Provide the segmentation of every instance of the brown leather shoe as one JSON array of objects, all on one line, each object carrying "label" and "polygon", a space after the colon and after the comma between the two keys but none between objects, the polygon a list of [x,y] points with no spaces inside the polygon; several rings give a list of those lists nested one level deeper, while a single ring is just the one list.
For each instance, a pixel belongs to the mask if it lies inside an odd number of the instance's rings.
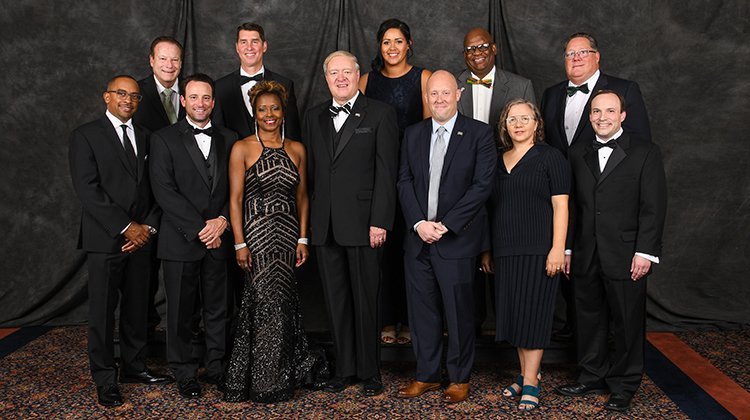
[{"label": "brown leather shoe", "polygon": [[456,403],[463,401],[468,398],[470,388],[469,383],[451,383],[444,393],[443,402],[451,404]]},{"label": "brown leather shoe", "polygon": [[398,390],[397,397],[406,399],[407,398],[413,398],[421,395],[426,392],[437,389],[441,386],[439,382],[423,382],[415,380],[411,382],[405,387]]}]

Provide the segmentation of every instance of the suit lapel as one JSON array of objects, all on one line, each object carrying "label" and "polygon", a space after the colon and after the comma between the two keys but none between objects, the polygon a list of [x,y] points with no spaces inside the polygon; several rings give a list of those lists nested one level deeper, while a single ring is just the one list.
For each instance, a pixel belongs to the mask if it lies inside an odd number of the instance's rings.
[{"label": "suit lapel", "polygon": [[617,141],[618,147],[614,148],[597,183],[602,183],[627,156],[627,149],[629,148],[629,144],[630,140],[628,136],[623,133]]},{"label": "suit lapel", "polygon": [[586,163],[594,178],[594,179],[599,180],[601,174],[600,172],[598,160],[598,153],[591,144],[586,145],[586,150],[584,156],[584,160]]},{"label": "suit lapel", "polygon": [[137,175],[138,183],[140,183],[143,177],[144,172],[147,161],[148,154],[146,138],[144,131],[141,127],[134,126],[137,148],[138,148],[137,157]]},{"label": "suit lapel", "polygon": [[161,96],[158,91],[158,89],[152,75],[151,77],[147,79],[147,83],[149,86],[150,94],[147,95],[152,107],[157,110],[159,117],[166,125],[170,125],[170,123],[162,102],[161,101]]},{"label": "suit lapel", "polygon": [[556,112],[558,113],[556,117],[557,127],[556,127],[560,134],[559,138],[561,139],[562,146],[567,150],[570,144],[568,142],[567,136],[565,128],[565,110],[566,106],[567,94],[566,90],[567,82],[563,82],[557,92],[557,98],[555,98],[556,103],[557,101]]},{"label": "suit lapel", "polygon": [[241,111],[242,118],[241,119],[247,129],[251,134],[255,133],[253,119],[242,96],[242,86],[240,82],[240,75],[238,69],[233,75],[235,81],[234,83],[236,87],[235,92],[235,101],[234,99],[236,109]]},{"label": "suit lapel", "polygon": [[[181,139],[186,150],[197,170],[204,182],[206,187],[210,189],[211,185],[208,179],[205,166],[206,165],[205,160],[196,142],[195,137],[191,131],[189,125],[185,119],[177,123],[181,125],[179,130]],[[211,147],[214,147],[213,143]]]},{"label": "suit lapel", "polygon": [[367,100],[360,92],[360,94],[353,106],[350,114],[341,128],[341,136],[336,150],[333,157],[334,161],[338,157],[351,139],[356,129],[360,125],[366,114],[365,110],[367,105],[366,100]]},{"label": "suit lapel", "polygon": [[[417,159],[422,165],[421,169],[423,183],[422,187],[425,194],[425,204],[426,202],[427,194],[429,190],[429,170],[431,158],[430,152],[432,129],[432,119],[429,118],[424,120],[422,129],[418,138],[419,140],[417,154],[422,157]],[[422,210],[426,211],[426,207]]]},{"label": "suit lapel", "polygon": [[213,134],[211,137],[211,148],[215,148],[217,169],[216,174],[216,179],[212,186],[212,192],[215,192],[217,185],[219,185],[224,177],[228,176],[226,152],[226,140],[219,131],[214,128]]},{"label": "suit lapel", "polygon": [[116,152],[120,160],[128,173],[135,179],[137,178],[126,156],[123,145],[114,127],[106,115],[101,118],[102,127],[109,142]]},{"label": "suit lapel", "polygon": [[333,136],[334,136],[332,120],[328,107],[329,106],[324,106],[321,111],[318,117],[319,127],[320,125],[321,141],[321,146],[325,148],[325,152],[329,157],[332,162],[334,153],[333,148]]},{"label": "suit lapel", "polygon": [[[490,104],[489,122],[498,120],[503,107],[507,101],[508,88],[507,84],[508,80],[507,76],[500,69],[496,67],[495,76],[495,80],[493,80],[492,95],[491,106]],[[496,130],[495,126],[492,130]]]},{"label": "suit lapel", "polygon": [[444,159],[441,175],[441,186],[446,178],[446,174],[455,155],[457,150],[461,145],[464,133],[463,130],[464,125],[463,116],[458,114],[449,142],[447,150]]},{"label": "suit lapel", "polygon": [[468,70],[464,70],[459,77],[459,87],[463,89],[459,103],[459,112],[464,115],[473,116],[473,90],[472,85],[467,84],[467,80],[470,76],[470,72]]}]

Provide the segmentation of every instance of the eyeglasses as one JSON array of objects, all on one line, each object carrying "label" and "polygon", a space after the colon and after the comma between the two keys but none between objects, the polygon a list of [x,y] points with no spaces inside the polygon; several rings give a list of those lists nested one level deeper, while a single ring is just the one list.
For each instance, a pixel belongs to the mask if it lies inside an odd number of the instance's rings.
[{"label": "eyeglasses", "polygon": [[581,58],[585,58],[590,54],[594,54],[598,51],[594,50],[580,50],[578,51],[569,51],[565,53],[564,54],[565,59],[570,60],[577,56]]},{"label": "eyeglasses", "polygon": [[523,115],[521,116],[515,117],[517,116],[509,117],[505,120],[507,124],[511,126],[516,124],[519,123],[522,125],[527,125],[529,124],[531,120],[535,120],[535,117],[527,115]]},{"label": "eyeglasses", "polygon": [[483,53],[488,51],[491,45],[490,43],[483,43],[485,44],[481,44],[474,46],[469,46],[464,48],[464,53],[468,55],[474,54],[478,51]]},{"label": "eyeglasses", "polygon": [[119,89],[115,91],[106,91],[106,93],[115,93],[119,99],[123,100],[124,99],[129,96],[132,101],[135,102],[139,102],[142,98],[143,96],[139,93],[128,93],[127,91],[120,89]]}]

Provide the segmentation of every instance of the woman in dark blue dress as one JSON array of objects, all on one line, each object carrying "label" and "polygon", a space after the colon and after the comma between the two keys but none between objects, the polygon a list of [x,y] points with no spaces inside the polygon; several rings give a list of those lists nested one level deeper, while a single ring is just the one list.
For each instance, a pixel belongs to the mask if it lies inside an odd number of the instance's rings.
[{"label": "woman in dark blue dress", "polygon": [[[408,24],[396,19],[388,19],[381,24],[377,34],[379,50],[372,62],[372,71],[365,74],[360,78],[358,89],[368,97],[387,103],[396,109],[400,135],[402,139],[405,128],[429,116],[429,112],[422,93],[432,72],[410,64],[407,59],[413,55],[412,46],[413,42]],[[388,344],[407,344],[411,342],[407,319],[402,246],[405,228],[400,207],[396,211],[397,216],[393,231],[389,232],[388,239],[384,247],[383,262],[383,287],[381,293],[383,328],[381,332],[381,342]]]},{"label": "woman in dark blue dress", "polygon": [[498,171],[490,204],[493,256],[486,252],[482,256],[483,270],[495,272],[496,324],[496,340],[508,342],[517,348],[521,370],[515,382],[504,389],[504,396],[522,396],[518,408],[526,411],[535,409],[539,403],[539,370],[544,348],[549,345],[559,274],[564,266],[564,252],[568,218],[568,198],[570,187],[570,171],[568,163],[558,150],[543,143],[543,122],[536,106],[523,99],[509,101],[504,109],[499,125],[502,155],[498,162]]}]

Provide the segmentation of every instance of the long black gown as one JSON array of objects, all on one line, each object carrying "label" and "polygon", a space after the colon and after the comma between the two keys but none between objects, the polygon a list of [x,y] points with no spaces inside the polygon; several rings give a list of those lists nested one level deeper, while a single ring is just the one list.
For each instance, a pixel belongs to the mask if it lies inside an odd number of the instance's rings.
[{"label": "long black gown", "polygon": [[284,149],[284,139],[280,148],[268,148],[261,142],[263,149],[258,161],[245,172],[245,181],[243,215],[243,232],[252,258],[251,271],[247,276],[237,321],[237,329],[227,371],[224,400],[234,402],[249,400],[268,403],[291,399],[297,387],[327,374],[327,366],[322,352],[311,352],[302,325],[294,267],[296,257],[295,253],[299,229],[295,199],[299,175],[296,167]]}]

